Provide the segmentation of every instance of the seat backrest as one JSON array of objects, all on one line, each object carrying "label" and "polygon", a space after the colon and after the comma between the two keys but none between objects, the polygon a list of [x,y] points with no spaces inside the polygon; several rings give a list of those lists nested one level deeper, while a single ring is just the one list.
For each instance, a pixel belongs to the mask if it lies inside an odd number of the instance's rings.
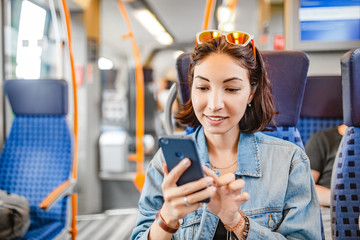
[{"label": "seat backrest", "polygon": [[360,93],[360,48],[347,52],[341,59],[342,88],[343,94],[343,112],[344,124],[348,127],[342,139],[334,164],[332,176],[331,191],[331,202],[332,232],[333,239],[360,239],[360,233],[358,224],[360,211]]},{"label": "seat backrest", "polygon": [[187,52],[180,55],[177,59],[176,63],[177,75],[178,73],[179,87],[182,104],[186,103],[190,98],[190,89],[188,80],[188,76],[189,68],[191,60],[191,53]]},{"label": "seat backrest", "polygon": [[15,193],[26,197],[29,202],[31,210],[31,224],[29,232],[34,229],[41,229],[31,235],[25,235],[26,240],[35,235],[39,240],[40,233],[46,232],[41,227],[42,225],[52,223],[52,228],[46,230],[49,234],[47,239],[51,239],[64,228],[66,223],[67,211],[67,198],[62,199],[53,206],[47,211],[40,209],[39,204],[49,193],[71,176],[73,151],[72,146],[72,137],[66,121],[67,107],[67,83],[63,80],[9,80],[5,81],[4,87],[15,116],[12,124],[10,133],[6,141],[0,157],[0,189],[3,189],[11,193]]},{"label": "seat backrest", "polygon": [[343,124],[342,97],[342,91],[341,76],[308,76],[307,80],[300,116],[297,127],[299,130],[304,145],[312,134],[317,131],[337,126]]},{"label": "seat backrest", "polygon": [[300,134],[296,127],[299,118],[302,101],[306,83],[306,77],[309,64],[309,60],[306,54],[300,51],[264,51],[262,52],[269,79],[272,85],[272,89],[275,105],[275,110],[280,113],[275,116],[275,125],[271,124],[269,127],[273,129],[273,132],[264,132],[264,133],[293,142],[302,148],[304,148]]}]

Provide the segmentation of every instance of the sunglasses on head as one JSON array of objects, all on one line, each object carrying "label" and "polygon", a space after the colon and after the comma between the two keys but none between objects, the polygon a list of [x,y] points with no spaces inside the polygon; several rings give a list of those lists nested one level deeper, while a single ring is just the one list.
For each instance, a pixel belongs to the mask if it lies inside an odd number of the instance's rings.
[{"label": "sunglasses on head", "polygon": [[255,62],[256,60],[256,54],[255,50],[254,37],[251,35],[247,33],[238,31],[224,32],[217,30],[206,30],[198,33],[197,34],[197,44],[200,44],[206,42],[224,35],[226,40],[228,43],[238,45],[243,47],[248,45],[251,41],[254,54]]}]

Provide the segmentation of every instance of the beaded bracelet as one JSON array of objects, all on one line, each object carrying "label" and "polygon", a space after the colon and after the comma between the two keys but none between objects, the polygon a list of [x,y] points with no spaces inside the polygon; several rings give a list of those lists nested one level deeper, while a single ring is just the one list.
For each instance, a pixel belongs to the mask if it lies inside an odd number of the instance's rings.
[{"label": "beaded bracelet", "polygon": [[176,228],[174,228],[168,225],[165,221],[161,215],[160,210],[159,211],[156,215],[155,219],[159,226],[165,231],[169,233],[174,233],[178,230],[180,226],[180,222],[178,222]]},{"label": "beaded bracelet", "polygon": [[244,229],[242,235],[242,240],[248,239],[247,238],[250,226],[249,220],[247,216],[240,210],[238,210],[241,216],[242,216],[238,223],[233,227],[228,227],[228,226],[224,224],[226,230],[230,232],[233,232],[241,226],[245,220],[245,224]]}]

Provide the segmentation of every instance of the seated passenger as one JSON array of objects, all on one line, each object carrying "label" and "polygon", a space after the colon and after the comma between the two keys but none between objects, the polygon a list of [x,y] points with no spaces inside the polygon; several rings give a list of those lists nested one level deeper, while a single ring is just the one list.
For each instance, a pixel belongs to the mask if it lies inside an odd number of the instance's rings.
[{"label": "seated passenger", "polygon": [[322,214],[324,229],[325,237],[331,239],[331,224],[330,209],[331,191],[330,187],[331,183],[331,178],[333,166],[337,151],[339,147],[342,137],[346,130],[347,126],[345,125],[340,125],[337,127],[331,128],[319,131],[314,133],[309,139],[306,143],[305,149],[308,156],[309,156],[311,171],[316,185],[316,189],[318,196],[320,205],[322,206],[321,210]]},{"label": "seated passenger", "polygon": [[[321,239],[320,211],[314,183],[311,173],[308,157],[299,147],[287,141],[268,136],[260,132],[272,121],[275,112],[270,83],[267,77],[262,56],[255,48],[250,39],[242,44],[220,34],[216,38],[209,34],[208,39],[202,41],[202,36],[198,34],[197,45],[194,50],[189,71],[189,79],[191,90],[191,97],[177,116],[179,121],[192,127],[199,126],[192,135],[196,143],[206,176],[199,180],[179,186],[175,183],[190,164],[189,159],[183,159],[172,171],[168,172],[161,149],[155,156],[148,166],[145,183],[139,201],[139,211],[136,226],[133,232],[132,239],[179,239]],[[210,197],[210,202],[205,204],[199,201]]]}]

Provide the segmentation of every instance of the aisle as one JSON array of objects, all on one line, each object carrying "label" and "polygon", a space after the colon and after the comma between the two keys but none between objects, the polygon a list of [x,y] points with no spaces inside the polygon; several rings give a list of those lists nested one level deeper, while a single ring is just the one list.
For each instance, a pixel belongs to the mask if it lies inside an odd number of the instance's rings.
[{"label": "aisle", "polygon": [[121,209],[117,210],[111,210],[107,211],[102,214],[86,215],[82,215],[78,216],[78,232],[77,239],[80,240],[126,240],[130,239],[131,234],[133,229],[135,225],[138,209]]}]

